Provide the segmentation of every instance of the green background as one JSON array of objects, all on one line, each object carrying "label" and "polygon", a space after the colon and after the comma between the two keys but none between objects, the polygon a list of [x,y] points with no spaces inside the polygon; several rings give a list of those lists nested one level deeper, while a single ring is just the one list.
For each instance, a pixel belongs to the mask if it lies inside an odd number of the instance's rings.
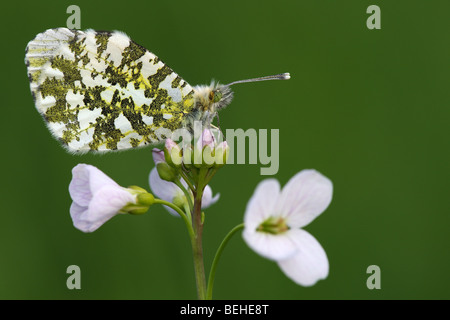
[{"label": "green background", "polygon": [[[68,189],[72,167],[81,162],[97,166],[123,186],[136,185],[148,188],[148,175],[152,167],[151,148],[103,155],[70,156],[51,136],[34,106],[29,89],[24,54],[27,42],[46,29],[65,26],[68,15],[65,9],[72,3],[81,7],[81,29],[121,30],[154,53],[191,84],[208,84],[212,78],[225,82],[290,71],[292,80],[244,84],[234,87],[235,100],[220,116],[221,128],[280,129],[280,169],[276,177],[283,185],[297,172],[306,168],[315,168],[334,181],[334,196],[330,207],[306,229],[317,238],[325,249],[330,261],[330,277],[309,288],[298,287],[280,271],[276,264],[259,256],[247,247],[240,235],[234,237],[225,251],[218,269],[214,294],[215,299],[450,299],[450,210],[449,129],[450,109],[449,78],[450,70],[450,1],[332,1],[141,1],[80,1],[74,2],[41,0],[28,3],[13,1],[3,4],[1,54],[2,121],[0,245],[0,299],[196,299],[190,243],[182,221],[170,215],[158,205],[142,216],[122,215],[114,218],[92,234],[84,234],[73,227],[69,214],[70,200]],[[268,178],[260,175],[260,165],[226,165],[211,182],[212,189],[222,195],[220,201],[208,210],[204,236],[206,267],[210,265],[215,250],[226,233],[242,221],[246,205],[258,182]],[[367,7],[375,3],[381,7],[381,31],[366,28]],[[68,290],[66,268],[73,263],[81,268],[81,290]],[[381,290],[369,290],[366,286],[368,265],[378,265],[381,269]]]}]

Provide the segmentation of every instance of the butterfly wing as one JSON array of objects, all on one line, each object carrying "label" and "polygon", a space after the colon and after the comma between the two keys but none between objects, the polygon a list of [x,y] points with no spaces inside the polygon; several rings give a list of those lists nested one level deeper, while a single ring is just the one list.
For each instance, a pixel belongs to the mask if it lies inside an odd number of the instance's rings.
[{"label": "butterfly wing", "polygon": [[99,32],[92,30],[82,31],[60,28],[46,30],[28,43],[25,61],[27,65],[31,91],[37,108],[43,117],[53,135],[71,152],[104,151],[133,148],[158,142],[165,139],[169,133],[181,127],[186,116],[193,110],[193,88],[155,55],[133,41],[122,32]]}]

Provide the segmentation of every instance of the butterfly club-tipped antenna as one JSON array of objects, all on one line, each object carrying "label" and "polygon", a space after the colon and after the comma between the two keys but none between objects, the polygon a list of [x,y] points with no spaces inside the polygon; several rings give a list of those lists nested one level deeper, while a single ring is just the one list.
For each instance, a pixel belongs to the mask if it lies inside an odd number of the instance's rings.
[{"label": "butterfly club-tipped antenna", "polygon": [[230,83],[226,85],[224,85],[228,87],[232,85],[241,83],[254,82],[270,80],[289,80],[290,78],[290,73],[284,73],[280,74],[268,76],[260,77],[250,79],[235,81]]},{"label": "butterfly club-tipped antenna", "polygon": [[283,73],[281,74],[273,75],[241,80],[236,81],[223,85],[213,84],[209,87],[205,86],[200,86],[196,87],[197,93],[198,109],[202,111],[201,116],[202,122],[211,123],[214,118],[218,118],[218,111],[224,108],[230,104],[233,98],[233,93],[230,87],[236,84],[272,80],[286,80],[290,79],[290,73]]},{"label": "butterfly club-tipped antenna", "polygon": [[260,77],[242,80],[235,81],[224,85],[220,85],[219,87],[212,91],[210,99],[217,103],[214,110],[219,110],[225,107],[230,104],[233,98],[233,93],[230,87],[236,84],[254,82],[270,80],[286,80],[290,79],[290,73],[282,73],[282,74]]}]

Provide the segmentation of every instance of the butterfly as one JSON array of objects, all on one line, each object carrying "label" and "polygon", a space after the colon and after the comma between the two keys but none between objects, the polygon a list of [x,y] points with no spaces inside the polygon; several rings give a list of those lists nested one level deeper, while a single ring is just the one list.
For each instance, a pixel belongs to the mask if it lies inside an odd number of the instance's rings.
[{"label": "butterfly", "polygon": [[123,32],[116,31],[110,32],[89,30],[83,31],[64,28],[47,29],[27,44],[25,59],[32,95],[37,109],[44,119],[50,131],[69,152],[77,152],[121,150],[159,143],[165,139],[174,131],[181,128],[192,130],[194,121],[199,121],[204,125],[209,125],[219,110],[229,105],[233,97],[233,93],[229,86],[239,83],[269,80],[285,80],[290,78],[289,73],[232,82],[225,85],[213,83],[209,86],[191,86],[155,55],[133,41]]}]

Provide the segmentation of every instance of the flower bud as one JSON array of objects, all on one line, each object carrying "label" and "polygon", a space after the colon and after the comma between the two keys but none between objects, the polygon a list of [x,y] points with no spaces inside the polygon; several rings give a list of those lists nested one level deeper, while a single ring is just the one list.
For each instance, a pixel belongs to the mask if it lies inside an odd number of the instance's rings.
[{"label": "flower bud", "polygon": [[138,207],[140,208],[130,209],[127,211],[129,214],[138,215],[144,214],[148,211],[149,207]]},{"label": "flower bud", "polygon": [[182,158],[183,166],[189,169],[191,168],[194,162],[193,154],[193,150],[191,145],[186,145],[183,149]]},{"label": "flower bud", "polygon": [[217,168],[219,168],[226,164],[229,156],[229,146],[226,141],[222,142],[215,148],[215,163],[214,167]]},{"label": "flower bud", "polygon": [[[208,128],[209,129],[204,129],[202,133],[197,141],[195,145],[194,152],[194,164],[196,168],[204,167],[208,168],[213,167],[217,162],[219,165],[223,164],[223,147],[222,146],[220,152],[222,152],[220,155],[217,155],[217,148],[223,145],[223,142],[218,145],[212,129]],[[219,161],[217,161],[217,157],[219,157]]]},{"label": "flower bud", "polygon": [[127,189],[130,193],[135,195],[136,199],[135,203],[129,203],[121,209],[121,212],[131,214],[138,215],[146,213],[151,205],[154,204],[154,196],[146,191],[145,189],[136,186],[132,186]]},{"label": "flower bud", "polygon": [[208,145],[204,147],[202,153],[202,162],[203,166],[207,167],[211,167],[214,165],[215,161],[215,151],[214,146],[212,147],[209,145]]},{"label": "flower bud", "polygon": [[184,206],[188,204],[186,197],[183,194],[179,193],[172,199],[172,203],[180,208],[184,211]]},{"label": "flower bud", "polygon": [[155,201],[155,199],[153,195],[149,193],[142,193],[137,195],[137,203],[140,204],[144,205],[149,206],[153,205]]},{"label": "flower bud", "polygon": [[166,148],[169,152],[170,153],[172,149],[172,148],[176,148],[178,147],[177,143],[172,140],[173,139],[168,138],[167,140],[166,138],[165,145],[165,150]]},{"label": "flower bud", "polygon": [[197,143],[199,149],[203,149],[205,146],[209,146],[212,148],[214,147],[215,143],[215,139],[210,129],[204,129]]},{"label": "flower bud", "polygon": [[169,139],[167,139],[165,144],[164,153],[165,160],[169,165],[173,167],[178,168],[181,166],[182,160],[181,150],[179,146],[173,140]]},{"label": "flower bud", "polygon": [[159,175],[161,179],[172,182],[176,180],[178,176],[178,174],[176,170],[167,163],[165,162],[160,162],[156,164],[156,167]]},{"label": "flower bud", "polygon": [[198,146],[194,148],[193,149],[191,153],[191,157],[194,167],[198,168],[202,167],[203,158],[202,154],[203,150],[201,147],[199,150]]},{"label": "flower bud", "polygon": [[129,186],[128,189],[130,189],[136,193],[138,194],[139,193],[147,193],[147,191],[143,188],[138,186],[132,185],[134,186]]}]

